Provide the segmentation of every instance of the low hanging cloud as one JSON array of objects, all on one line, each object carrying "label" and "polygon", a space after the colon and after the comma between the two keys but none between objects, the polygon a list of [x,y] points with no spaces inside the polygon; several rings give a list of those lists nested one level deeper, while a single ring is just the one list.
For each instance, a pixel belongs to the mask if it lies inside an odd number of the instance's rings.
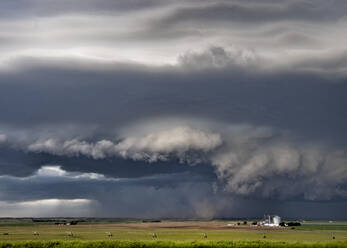
[{"label": "low hanging cloud", "polygon": [[[31,152],[40,153],[46,153],[63,156],[84,156],[96,159],[102,159],[110,157],[119,157],[136,161],[142,161],[150,163],[176,161],[187,165],[210,164],[214,169],[217,177],[221,183],[223,190],[232,194],[247,196],[255,196],[263,198],[289,199],[297,197],[308,200],[327,200],[335,198],[347,198],[347,153],[344,148],[337,148],[321,143],[306,143],[297,139],[290,133],[268,127],[245,125],[215,124],[214,127],[201,129],[193,125],[171,125],[166,128],[144,128],[141,124],[142,131],[129,131],[119,143],[104,139],[96,142],[73,139],[64,141],[51,138],[37,141],[28,145],[26,149]],[[59,168],[46,167],[39,170],[43,173],[63,171]],[[217,130],[213,132],[208,130]]]},{"label": "low hanging cloud", "polygon": [[345,165],[347,162],[347,155],[346,150],[339,149],[335,150],[324,146],[314,145],[306,145],[293,143],[285,137],[278,138],[277,136],[269,137],[271,141],[254,136],[242,137],[243,142],[236,142],[229,140],[229,147],[222,152],[216,154],[211,158],[211,162],[215,168],[216,173],[219,179],[224,182],[225,189],[230,192],[245,196],[250,195],[266,198],[285,199],[298,197],[308,200],[328,200],[334,198],[347,198],[347,169]]},{"label": "low hanging cloud", "polygon": [[89,143],[85,141],[81,141],[77,139],[74,139],[63,141],[53,138],[48,138],[50,139],[39,140],[32,144],[28,145],[27,149],[32,152],[44,152],[56,155],[74,156],[78,156],[82,155],[91,157],[95,159],[100,159],[105,158],[108,154],[112,155],[116,152],[114,151],[115,145],[114,143],[108,140],[101,140],[95,143]]},{"label": "low hanging cloud", "polygon": [[212,151],[222,144],[222,139],[220,135],[216,133],[208,132],[184,126],[178,126],[178,127],[149,134],[142,137],[129,137],[125,139],[116,146],[116,150],[122,157],[137,160],[145,160],[150,162],[154,162],[160,160],[166,161],[171,154],[182,160],[184,160],[186,154],[191,151],[195,151],[205,153]]},{"label": "low hanging cloud", "polygon": [[77,156],[81,155],[91,157],[95,159],[102,159],[109,156],[120,156],[127,159],[140,160],[144,160],[149,162],[164,161],[168,160],[170,156],[178,157],[181,161],[185,161],[185,155],[189,152],[197,152],[206,153],[213,150],[222,144],[222,140],[219,134],[213,133],[191,128],[187,126],[180,126],[171,128],[152,133],[142,136],[127,137],[119,143],[114,143],[108,140],[101,140],[95,143],[90,143],[76,139],[63,141],[52,138],[39,140],[27,146],[28,151],[33,152],[43,152],[56,155]]}]

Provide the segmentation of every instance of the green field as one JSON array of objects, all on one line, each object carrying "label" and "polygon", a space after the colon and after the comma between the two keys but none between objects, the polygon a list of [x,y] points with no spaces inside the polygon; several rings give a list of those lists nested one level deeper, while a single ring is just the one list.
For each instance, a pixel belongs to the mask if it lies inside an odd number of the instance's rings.
[{"label": "green field", "polygon": [[[331,245],[342,247],[347,247],[347,222],[306,222],[301,226],[294,229],[288,228],[269,228],[253,227],[246,225],[237,226],[230,228],[226,227],[228,222],[210,222],[191,222],[187,221],[185,226],[175,226],[175,222],[165,222],[149,224],[139,222],[130,224],[122,223],[103,224],[87,223],[70,226],[58,226],[53,224],[43,223],[0,223],[0,242],[2,247],[9,247],[8,244],[23,244],[18,241],[66,241],[71,245],[69,242],[78,241],[110,241],[125,242],[129,241],[148,242],[152,244],[154,240],[152,236],[153,232],[157,234],[156,242],[179,242],[182,246],[183,242],[187,248],[191,242],[196,242],[204,244],[211,242],[241,242],[253,242],[251,247],[259,247],[253,244],[268,244],[260,247],[268,247],[273,246],[273,242],[284,242],[287,244],[312,244]],[[112,232],[112,237],[108,237],[107,232]],[[69,231],[73,233],[73,237],[68,235]],[[37,231],[40,235],[33,235]],[[202,235],[206,232],[207,238]],[[24,245],[28,248],[32,245]],[[268,241],[272,244],[269,246]]]},{"label": "green field", "polygon": [[0,248],[77,248],[75,247],[82,248],[276,248],[274,247],[286,248],[343,248],[347,247],[347,243],[340,242],[324,243],[305,243],[303,242],[295,243],[268,241],[193,241],[189,242],[175,241],[21,241],[14,241],[10,242],[0,242]]}]

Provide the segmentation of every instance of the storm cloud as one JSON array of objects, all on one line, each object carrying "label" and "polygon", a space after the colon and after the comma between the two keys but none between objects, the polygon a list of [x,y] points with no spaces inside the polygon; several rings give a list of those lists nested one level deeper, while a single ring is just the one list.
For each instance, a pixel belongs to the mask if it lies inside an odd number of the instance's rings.
[{"label": "storm cloud", "polygon": [[[270,0],[252,1],[98,1],[50,2],[38,0],[0,2],[0,216],[57,216],[82,214],[88,216],[214,218],[220,217],[259,216],[272,211],[290,217],[302,217],[346,218],[344,211],[347,198],[347,49],[345,1],[274,1]],[[62,205],[67,206],[63,212],[54,212]],[[81,213],[73,211],[77,207],[85,210]],[[42,206],[46,211],[36,211]]]}]

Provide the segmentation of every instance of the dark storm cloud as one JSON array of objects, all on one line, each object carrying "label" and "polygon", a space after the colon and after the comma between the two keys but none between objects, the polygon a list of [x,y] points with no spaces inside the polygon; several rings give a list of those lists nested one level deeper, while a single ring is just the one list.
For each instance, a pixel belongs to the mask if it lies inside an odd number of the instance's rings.
[{"label": "dark storm cloud", "polygon": [[[197,183],[201,182],[201,178],[187,173],[174,173],[170,175],[160,175],[148,177],[141,177],[136,179],[126,178],[110,178],[98,173],[76,172],[71,172],[63,170],[59,165],[46,165],[40,167],[32,174],[26,177],[2,176],[2,182],[3,194],[1,200],[6,201],[16,201],[22,194],[21,201],[26,201],[57,198],[63,199],[86,198],[92,197],[93,199],[100,198],[101,199],[110,197],[102,195],[98,196],[98,193],[112,189],[122,190],[127,187],[132,185],[140,188],[141,186],[157,188],[173,188],[182,183],[193,182]],[[69,190],[74,187],[73,191]]]},{"label": "dark storm cloud", "polygon": [[[307,218],[343,218],[345,203],[338,201],[314,203],[298,201],[281,202],[258,199],[247,199],[229,195],[217,190],[208,183],[200,181],[198,177],[187,174],[174,174],[170,176],[160,175],[153,177],[141,178],[135,181],[131,179],[117,179],[105,177],[99,174],[63,171],[58,165],[43,166],[32,175],[24,178],[2,176],[0,184],[3,190],[0,200],[0,215],[5,217],[7,213],[17,214],[19,210],[21,216],[63,216],[67,214],[71,216],[93,216],[105,217],[114,216],[126,216],[148,218],[179,217],[183,218],[187,217],[210,218],[221,216],[227,217],[250,216],[261,216],[263,212],[270,211],[286,216],[293,216]],[[57,211],[56,206],[65,206]],[[300,208],[300,216],[295,212]],[[72,211],[77,208],[80,212]],[[317,211],[317,205],[321,212]],[[256,204],[256,208],[252,207]]]},{"label": "dark storm cloud", "polygon": [[[50,206],[69,205],[68,211],[57,215],[72,213],[73,206],[81,206],[87,215],[99,215],[147,217],[209,217],[247,215],[259,215],[271,211],[290,216],[299,216],[294,210],[301,208],[312,216],[319,216],[310,210],[314,205],[325,211],[324,216],[344,216],[341,210],[346,204],[347,180],[346,163],[347,89],[346,36],[343,32],[347,22],[344,11],[347,4],[343,1],[172,1],[78,1],[70,2],[26,1],[1,1],[0,6],[0,53],[0,186],[0,215],[14,215],[18,212],[40,215],[27,209],[46,208],[45,216],[55,212]],[[249,209],[249,205],[259,204],[257,210]],[[277,204],[268,204],[269,198]]]},{"label": "dark storm cloud", "polygon": [[[16,205],[27,202],[34,202],[43,199],[92,199],[99,204],[100,212],[91,212],[94,214],[105,217],[110,216],[155,217],[187,217],[191,216],[200,217],[212,217],[216,212],[216,206],[206,203],[198,206],[197,202],[202,202],[214,195],[210,183],[207,182],[196,176],[183,173],[182,174],[176,173],[169,175],[161,175],[136,179],[118,179],[105,177],[101,174],[72,172],[65,171],[58,166],[43,166],[32,175],[24,178],[20,178],[4,176],[1,179],[1,186],[3,190],[0,201],[0,213],[2,216],[1,206],[3,202]],[[41,206],[33,206],[34,209]]]},{"label": "dark storm cloud", "polygon": [[[87,136],[92,132],[100,135],[117,134],[119,128],[142,119],[170,116],[176,116],[184,118],[194,112],[193,118],[210,119],[224,122],[251,123],[295,131],[300,136],[310,136],[314,139],[322,139],[329,142],[343,143],[346,137],[346,85],[343,79],[329,79],[310,73],[295,73],[287,72],[271,74],[247,74],[243,71],[231,70],[228,64],[233,65],[234,61],[229,62],[228,57],[212,58],[200,56],[189,60],[193,67],[192,71],[182,71],[168,67],[161,70],[135,66],[110,67],[115,70],[107,69],[94,70],[90,67],[79,69],[70,64],[71,68],[67,69],[68,61],[59,68],[60,63],[38,66],[14,73],[6,73],[1,75],[0,109],[2,114],[2,124],[35,128],[36,132],[43,134],[43,126],[52,126],[47,132],[58,132],[58,136],[66,134],[67,130],[59,131],[61,126],[69,129],[73,136]],[[193,69],[200,57],[207,64],[221,63],[227,65],[222,68],[198,70]],[[210,90],[213,83],[213,91]]]},{"label": "dark storm cloud", "polygon": [[160,174],[171,174],[188,172],[195,175],[200,175],[209,180],[215,179],[216,177],[213,172],[213,168],[205,164],[198,164],[194,166],[187,166],[180,164],[176,157],[173,161],[159,161],[150,165],[147,165],[140,161],[125,160],[119,157],[110,157],[103,159],[99,159],[95,160],[90,157],[82,156],[56,156],[46,153],[31,153],[24,151],[6,148],[0,148],[0,171],[1,175],[9,175],[19,177],[25,177],[29,176],[39,169],[43,164],[57,164],[61,165],[63,169],[70,171],[77,171],[89,173],[100,173],[106,176],[118,178],[136,178]]},{"label": "dark storm cloud", "polygon": [[[270,211],[287,216],[295,216],[308,218],[329,217],[339,218],[344,217],[343,212],[346,203],[337,201],[326,203],[322,202],[313,204],[309,202],[296,201],[284,202],[265,201],[260,199],[246,199],[228,195],[196,177],[188,174],[174,174],[170,176],[161,175],[141,178],[135,181],[131,179],[116,179],[93,173],[69,172],[56,165],[41,166],[33,175],[23,178],[3,176],[0,184],[3,190],[0,200],[0,215],[5,216],[5,213],[14,213],[20,211],[20,216],[48,216],[69,214],[73,216],[95,216],[107,217],[112,216],[126,216],[151,218],[174,217],[189,217],[210,218],[218,216],[230,217],[245,216],[259,216],[265,211]],[[65,206],[57,212],[56,206]],[[324,213],[316,211],[317,205]],[[300,207],[300,215],[294,212]],[[72,211],[77,208],[81,212]],[[251,207],[257,204],[257,208]]]},{"label": "dark storm cloud", "polygon": [[[291,199],[295,198],[310,200],[328,200],[347,196],[346,184],[347,172],[343,166],[347,161],[346,151],[335,144],[327,144],[321,140],[312,141],[298,137],[292,133],[259,126],[205,123],[203,128],[203,123],[187,123],[177,120],[166,122],[158,120],[149,124],[140,123],[129,129],[119,136],[120,141],[101,140],[92,142],[77,138],[64,140],[51,134],[47,137],[34,138],[32,133],[31,138],[35,141],[9,140],[13,147],[17,147],[26,152],[48,154],[64,157],[59,159],[69,171],[89,171],[98,173],[104,171],[109,175],[120,177],[126,176],[129,170],[134,171],[128,175],[134,177],[162,173],[170,174],[175,171],[189,171],[201,175],[207,180],[214,178],[208,175],[214,172],[219,180],[224,184],[223,188],[227,191],[238,195],[253,196],[259,196],[263,198]],[[72,164],[69,157],[86,157],[101,162],[84,162],[78,159]],[[122,162],[120,158],[133,160],[138,163]],[[48,155],[47,163],[53,163],[54,157]],[[296,183],[295,187],[287,187],[294,179]],[[160,166],[160,169],[154,169],[154,166]],[[207,131],[207,127],[215,131]],[[147,166],[138,162],[146,162]]]},{"label": "dark storm cloud", "polygon": [[[59,70],[56,62],[43,66],[39,63],[24,67],[23,71],[3,73],[5,78],[1,98],[4,103],[17,103],[8,108],[3,105],[3,144],[11,145],[17,152],[24,151],[37,160],[23,159],[26,164],[21,173],[32,173],[43,164],[59,163],[67,170],[99,173],[119,177],[138,177],[163,173],[169,174],[179,171],[189,171],[202,175],[208,180],[217,176],[224,184],[224,188],[235,194],[253,196],[260,195],[265,198],[286,199],[326,200],[344,197],[345,172],[342,167],[346,160],[344,153],[345,141],[345,103],[346,84],[338,78],[329,79],[310,72],[293,74],[288,72],[245,74],[243,65],[238,63],[240,56],[232,56],[221,48],[214,48],[202,54],[188,53],[182,61],[183,68],[166,67],[156,68],[123,64],[94,68],[80,64],[69,69],[62,62]],[[241,127],[228,129],[228,124],[252,123],[257,126],[269,126],[291,132],[295,141],[274,133],[257,134],[256,127],[245,128],[246,134]],[[17,157],[12,166],[8,158],[3,162],[6,174],[17,175],[18,161]],[[199,124],[214,131],[204,131],[200,136]],[[182,136],[173,147],[169,137],[178,138]],[[295,180],[297,186],[289,189],[285,186]],[[136,129],[122,130],[132,124]],[[155,140],[160,141],[156,147],[151,146]],[[145,164],[141,161],[156,162],[153,164]],[[215,90],[211,95],[211,81]],[[312,126],[312,122],[325,124]],[[201,164],[189,167],[185,164]],[[145,128],[148,123],[154,127]],[[197,149],[198,153],[189,153]],[[317,180],[312,181],[312,174]],[[249,132],[255,132],[253,137]],[[206,155],[212,150],[212,155]],[[132,162],[127,159],[137,160]]]}]

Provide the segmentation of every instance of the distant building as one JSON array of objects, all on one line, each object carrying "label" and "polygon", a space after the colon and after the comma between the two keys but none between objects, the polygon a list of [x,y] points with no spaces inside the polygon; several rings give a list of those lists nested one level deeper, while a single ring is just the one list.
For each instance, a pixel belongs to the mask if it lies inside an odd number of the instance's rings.
[{"label": "distant building", "polygon": [[264,215],[264,220],[260,222],[260,225],[265,226],[280,226],[281,220],[280,216],[274,215],[273,216],[269,215]]},{"label": "distant building", "polygon": [[275,226],[279,226],[281,222],[281,218],[278,216],[273,216],[273,223]]}]

